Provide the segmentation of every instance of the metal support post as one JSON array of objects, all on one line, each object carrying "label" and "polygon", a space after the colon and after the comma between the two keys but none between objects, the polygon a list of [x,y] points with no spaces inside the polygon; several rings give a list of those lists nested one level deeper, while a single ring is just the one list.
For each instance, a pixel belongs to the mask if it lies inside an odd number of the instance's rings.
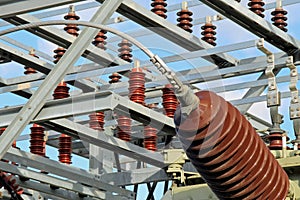
[{"label": "metal support post", "polygon": [[[41,85],[21,110],[16,117],[1,136],[0,147],[0,158],[2,158],[9,148],[14,140],[19,136],[24,129],[27,124],[33,119],[40,110],[46,101],[46,97],[50,95],[50,94],[66,74],[69,68],[74,65],[77,60],[82,54],[89,45],[99,30],[93,29],[85,28],[74,42],[69,48],[64,55],[57,64],[55,68],[50,72]],[[119,0],[115,1],[105,1],[93,17],[91,22],[100,23],[104,23],[114,12],[118,8],[122,1],[123,0]]]}]

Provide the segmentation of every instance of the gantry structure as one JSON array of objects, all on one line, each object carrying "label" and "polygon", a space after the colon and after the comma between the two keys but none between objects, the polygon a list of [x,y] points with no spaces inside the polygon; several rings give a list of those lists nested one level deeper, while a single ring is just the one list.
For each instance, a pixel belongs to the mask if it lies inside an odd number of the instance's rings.
[{"label": "gantry structure", "polygon": [[[246,198],[255,193],[259,197],[275,198],[276,192],[270,189],[261,190],[246,184],[236,190],[224,180],[216,175],[215,179],[224,181],[225,186],[216,184],[196,160],[185,142],[190,140],[177,133],[182,127],[174,122],[174,115],[184,116],[185,112],[190,113],[185,104],[194,104],[180,92],[184,85],[192,92],[207,90],[223,95],[245,118],[240,120],[229,119],[220,129],[230,129],[234,140],[239,141],[239,135],[248,135],[229,120],[245,124],[245,131],[254,127],[255,136],[244,137],[240,146],[250,146],[244,152],[259,146],[252,141],[263,141],[273,154],[280,166],[278,176],[288,175],[288,180],[280,185],[271,174],[268,178],[279,194],[288,199],[300,199],[299,177],[300,109],[297,85],[298,79],[297,66],[300,60],[300,41],[289,31],[297,28],[287,26],[287,10],[299,7],[300,0],[287,0],[279,1],[191,0],[186,2],[158,0],[147,1],[121,0],[31,0],[23,1],[5,0],[0,2],[0,91],[1,95],[0,122],[0,183],[2,199],[156,199],[226,199],[230,197]],[[237,147],[232,151],[233,141],[223,140],[229,143],[216,142],[215,146],[223,146],[215,160],[218,166],[227,161],[226,151],[238,152],[232,158],[248,156],[256,171],[270,174],[275,167],[262,163],[256,164],[253,158],[258,154],[246,155]],[[223,102],[214,118],[210,111],[201,115],[201,120],[208,123],[196,130],[200,132],[210,124],[218,128],[225,115],[236,115],[232,108],[214,95],[204,98],[205,91],[200,97],[200,105],[208,99]],[[241,171],[227,165],[224,170],[231,173],[231,177],[237,177]],[[284,127],[283,114],[289,120],[289,128]],[[231,36],[220,33],[225,25]],[[23,142],[30,144],[29,148],[17,147]],[[198,142],[197,138],[189,145],[195,147]],[[263,103],[264,108],[256,107],[257,103]],[[213,108],[218,106],[215,102],[208,105]],[[233,98],[226,98],[234,93],[239,93]],[[265,109],[264,116],[260,115],[261,109]],[[20,98],[24,104],[16,105]],[[48,150],[57,152],[54,157]],[[207,172],[216,166],[211,165]],[[244,173],[245,181],[249,174]],[[288,101],[288,106],[281,104]],[[282,105],[286,110],[279,110]],[[236,42],[229,41],[238,38]]]}]

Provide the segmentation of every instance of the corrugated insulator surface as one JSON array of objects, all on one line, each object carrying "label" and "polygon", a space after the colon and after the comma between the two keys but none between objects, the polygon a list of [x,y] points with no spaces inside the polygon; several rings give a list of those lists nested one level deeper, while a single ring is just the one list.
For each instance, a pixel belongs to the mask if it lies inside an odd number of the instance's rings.
[{"label": "corrugated insulator surface", "polygon": [[30,143],[30,151],[31,153],[39,155],[45,157],[45,153],[44,138],[45,135],[44,132],[45,129],[41,126],[37,124],[32,124],[34,125],[30,128],[31,130],[30,138],[31,136]]},{"label": "corrugated insulator surface", "polygon": [[105,50],[107,49],[105,45],[108,43],[106,41],[107,37],[106,35],[107,31],[103,30],[101,30],[101,32],[100,30],[94,39],[95,40],[91,43],[93,44],[97,47],[101,48],[101,49]]},{"label": "corrugated insulator surface", "polygon": [[158,150],[157,149],[157,129],[150,126],[145,126],[144,129],[144,147],[149,150],[154,151]]},{"label": "corrugated insulator surface", "polygon": [[122,59],[126,61],[131,63],[132,61],[132,53],[131,55],[132,50],[131,47],[132,45],[128,40],[124,39],[117,45],[120,47],[118,50],[120,52],[118,56]]},{"label": "corrugated insulator surface", "polygon": [[286,23],[287,19],[286,14],[287,16],[287,11],[282,8],[276,8],[275,10],[271,12],[271,16],[272,14],[273,16],[271,19],[273,22],[274,20],[273,25],[274,25],[285,32],[286,32],[289,30],[285,27],[289,24]]},{"label": "corrugated insulator surface", "polygon": [[152,1],[151,6],[154,7],[150,10],[161,17],[165,19],[167,18],[166,11],[167,13],[167,8],[166,10],[167,5],[166,0],[152,0],[153,2]]},{"label": "corrugated insulator surface", "polygon": [[189,158],[197,170],[206,181],[209,186],[220,199],[285,199],[289,188],[289,178],[254,129],[246,119],[236,108],[214,93],[207,91],[201,91],[196,94],[200,100],[199,107],[187,116],[181,115],[179,108],[175,114],[175,122],[178,135]]},{"label": "corrugated insulator surface", "polygon": [[178,26],[185,30],[186,31],[191,33],[193,32],[192,27],[193,26],[192,22],[193,20],[191,16],[194,14],[190,11],[186,9],[183,9],[176,14],[180,17],[178,17],[177,20],[179,23],[176,25]]},{"label": "corrugated insulator surface", "polygon": [[264,18],[264,14],[262,13],[266,10],[262,7],[266,4],[261,0],[250,0],[250,2],[248,4],[250,10],[258,15],[263,18]]},{"label": "corrugated insulator surface", "polygon": [[163,101],[162,104],[164,108],[165,112],[165,116],[166,115],[171,118],[174,118],[174,114],[177,108],[178,102],[177,98],[174,93],[173,88],[174,87],[170,84],[167,84],[162,90],[163,94],[162,97]]},{"label": "corrugated insulator surface", "polygon": [[144,105],[145,97],[145,74],[142,70],[141,68],[133,68],[130,73],[129,76],[129,99],[137,103]]},{"label": "corrugated insulator surface", "polygon": [[112,80],[109,81],[110,84],[120,82],[120,80],[122,77],[117,73],[113,73],[108,77]]},{"label": "corrugated insulator surface", "polygon": [[[65,28],[64,29],[66,32],[72,35],[77,37],[78,35],[78,33],[79,29],[77,25],[71,24],[67,24]],[[74,11],[70,11],[67,15],[64,16],[64,19],[69,20],[79,20],[80,18],[80,17],[76,15]]]},{"label": "corrugated insulator surface", "polygon": [[119,115],[117,120],[118,124],[118,132],[117,134],[118,138],[128,142],[129,141],[131,140],[131,119],[126,116]]},{"label": "corrugated insulator surface", "polygon": [[97,113],[93,113],[89,115],[90,120],[89,121],[89,127],[95,130],[103,131],[104,130],[103,126],[104,128],[104,120],[105,116],[103,112],[95,112]]},{"label": "corrugated insulator surface", "polygon": [[72,144],[72,138],[70,136],[63,134],[61,134],[59,138],[59,161],[63,163],[69,164],[73,163],[71,162]]},{"label": "corrugated insulator surface", "polygon": [[64,54],[66,51],[64,48],[60,47],[58,47],[58,48],[54,50],[55,55],[53,56],[55,59],[53,62],[56,64]]},{"label": "corrugated insulator surface", "polygon": [[70,89],[65,82],[61,82],[61,84],[60,82],[54,91],[53,95],[54,99],[61,99],[66,98],[70,96],[69,93],[69,89]]},{"label": "corrugated insulator surface", "polygon": [[201,26],[201,29],[204,30],[200,33],[204,36],[201,39],[206,42],[212,45],[212,46],[216,46],[216,36],[215,38],[216,33],[215,28],[216,30],[216,26],[210,23],[205,23],[205,25]]}]

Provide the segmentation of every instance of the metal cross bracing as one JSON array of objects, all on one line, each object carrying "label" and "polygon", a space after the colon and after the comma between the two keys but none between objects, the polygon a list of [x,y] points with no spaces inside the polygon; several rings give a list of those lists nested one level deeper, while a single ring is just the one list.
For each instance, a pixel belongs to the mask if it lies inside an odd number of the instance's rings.
[{"label": "metal cross bracing", "polygon": [[[21,177],[27,177],[27,181],[18,181],[21,186],[26,188],[24,196],[32,198],[38,194],[47,199],[111,199],[134,198],[133,190],[138,193],[140,199],[143,192],[145,199],[154,199],[153,195],[157,190],[157,183],[176,179],[176,177],[167,173],[165,169],[169,165],[162,153],[162,149],[180,148],[180,143],[174,139],[169,147],[164,145],[166,137],[175,135],[173,120],[163,114],[161,90],[168,81],[145,57],[141,56],[141,66],[146,75],[145,104],[159,104],[157,109],[153,110],[128,100],[128,75],[134,66],[118,57],[116,43],[122,38],[111,35],[107,39],[109,52],[91,45],[80,44],[85,40],[89,43],[97,31],[89,28],[91,35],[85,36],[83,30],[77,39],[56,27],[44,26],[26,30],[30,36],[69,49],[69,54],[65,55],[61,65],[51,64],[51,55],[42,48],[35,50],[40,59],[27,54],[32,47],[18,38],[8,35],[0,37],[0,57],[7,62],[12,61],[36,69],[39,73],[29,75],[8,77],[0,74],[0,95],[11,93],[18,95],[26,99],[45,101],[24,124],[37,123],[44,126],[49,133],[47,145],[59,149],[58,133],[64,133],[72,136],[73,154],[82,157],[86,162],[99,154],[99,162],[90,162],[90,171],[81,169],[78,165],[68,166],[53,160],[32,154],[23,149],[19,150],[15,149],[3,150],[4,158],[19,165],[0,162],[0,169]],[[50,17],[57,17],[67,12],[70,3],[74,4],[76,12],[81,10],[89,12],[91,8],[99,8],[106,3],[107,8],[98,13],[104,20],[107,25],[122,29],[127,24],[135,29],[123,30],[143,43],[146,39],[159,36],[160,41],[152,46],[158,48],[167,44],[172,44],[175,52],[160,56],[163,51],[156,52],[177,74],[180,79],[186,83],[195,91],[203,89],[206,84],[210,90],[225,94],[250,89],[244,97],[239,96],[229,101],[243,112],[258,131],[270,128],[272,124],[267,121],[247,112],[254,103],[266,101],[267,95],[263,94],[268,85],[268,79],[262,75],[267,65],[267,57],[257,53],[256,47],[260,37],[281,50],[275,54],[275,70],[285,71],[288,55],[294,55],[295,66],[299,64],[298,54],[299,42],[295,37],[283,32],[266,20],[255,15],[246,8],[232,0],[228,2],[219,0],[213,1],[188,1],[189,9],[195,13],[194,25],[198,32],[189,33],[177,27],[171,15],[180,10],[181,1],[175,1],[173,5],[168,5],[168,18],[164,19],[149,11],[150,1],[148,6],[142,5],[139,1],[125,0],[113,4],[106,1],[64,1],[38,2],[33,0],[17,3],[8,3],[0,6],[2,20],[0,26],[4,29],[9,26],[42,21]],[[206,22],[206,16],[199,16],[200,9],[208,9],[204,4],[208,5],[218,12],[212,12],[212,22],[223,25],[229,19],[258,36],[242,41],[213,47],[200,39],[200,31],[198,26]],[[68,71],[64,71],[57,80],[62,79],[74,88],[73,96],[66,99],[52,100],[47,96],[33,96],[39,92],[34,89],[43,87],[44,80],[52,85],[51,90],[56,86],[50,79],[55,68],[64,64]],[[117,124],[116,115],[127,115],[132,118],[132,142],[125,142],[115,137]],[[7,127],[20,115],[23,105],[3,107],[11,104],[0,96],[3,108],[0,109],[0,127]],[[149,123],[158,129],[158,152],[146,150],[142,145],[144,126]],[[104,110],[106,116],[104,130],[97,131],[87,127],[89,122],[86,115]],[[109,84],[106,77],[115,71],[122,75],[122,82]],[[279,73],[276,78],[276,82],[286,84],[290,81],[290,75]],[[282,1],[283,6],[298,5],[299,1],[293,0]],[[31,136],[24,134],[17,139],[18,143],[28,141]],[[233,57],[241,50],[249,49],[247,56]],[[291,97],[288,87],[281,94],[281,98]],[[133,58],[139,60],[140,51],[134,47]],[[188,161],[185,167],[192,174],[196,172]],[[268,2],[265,8],[270,10],[275,8],[275,2]],[[75,56],[72,52],[72,45],[83,45],[80,50],[73,48],[73,53],[81,52]],[[10,140],[0,141],[0,143],[8,146],[13,137],[9,136]],[[80,65],[75,61],[81,56],[86,62]],[[146,183],[149,192],[137,187]],[[235,82],[239,77],[246,80]],[[194,179],[201,182],[201,177]],[[135,190],[128,187],[135,185]],[[101,153],[101,149],[108,153]],[[19,131],[24,130],[23,125]],[[43,174],[40,170],[48,172]],[[227,83],[222,85],[222,80]],[[6,63],[5,68],[10,65]]]}]

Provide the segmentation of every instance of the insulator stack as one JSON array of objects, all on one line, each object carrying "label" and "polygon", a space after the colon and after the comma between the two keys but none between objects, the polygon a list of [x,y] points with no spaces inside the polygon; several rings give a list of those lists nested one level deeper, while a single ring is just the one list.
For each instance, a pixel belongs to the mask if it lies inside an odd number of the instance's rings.
[{"label": "insulator stack", "polygon": [[132,53],[131,55],[132,50],[131,47],[132,45],[128,40],[124,39],[117,45],[120,47],[118,50],[120,52],[118,56],[122,59],[126,61],[131,63],[132,61]]},{"label": "insulator stack", "polygon": [[[269,132],[271,133],[267,136],[267,140],[268,139],[270,143],[268,147],[269,147],[270,150],[281,150],[283,146],[282,137],[283,137],[282,133],[278,132]],[[288,138],[287,139],[288,141]]]},{"label": "insulator stack", "polygon": [[59,61],[66,51],[64,48],[60,47],[58,47],[58,48],[54,50],[55,55],[54,56],[55,60],[53,61],[55,64]]},{"label": "insulator stack", "polygon": [[280,7],[281,8],[276,8],[275,10],[271,12],[271,15],[275,16],[270,19],[273,21],[274,21],[273,24],[274,25],[285,32],[287,32],[288,31],[286,27],[287,26],[287,22],[286,24],[287,19],[286,14],[287,16],[287,11]]},{"label": "insulator stack", "polygon": [[152,0],[153,2],[152,1],[151,6],[154,7],[150,10],[161,17],[165,19],[167,18],[166,12],[167,12],[166,6],[167,6],[166,0]]},{"label": "insulator stack", "polygon": [[72,144],[72,138],[70,136],[63,134],[61,134],[59,138],[59,161],[63,163],[69,164],[73,163],[71,162]]},{"label": "insulator stack", "polygon": [[204,36],[201,39],[206,42],[214,46],[216,46],[216,36],[215,38],[216,33],[215,28],[216,30],[216,25],[215,27],[212,23],[208,22],[206,23],[204,24],[206,25],[201,26],[201,29],[204,30],[200,33]]},{"label": "insulator stack", "polygon": [[93,113],[89,115],[90,120],[89,121],[89,127],[95,130],[103,131],[104,130],[103,126],[104,128],[104,120],[105,116],[103,112],[95,112],[97,113]]},{"label": "insulator stack", "polygon": [[[70,136],[63,134],[61,134],[59,138],[59,161],[63,163],[69,164],[73,163],[71,162],[72,144],[72,139]],[[62,81],[63,82],[60,82],[54,91],[53,95],[54,99],[61,99],[69,97],[69,88],[66,83]]]},{"label": "insulator stack", "polygon": [[70,89],[64,81],[60,82],[54,91],[53,95],[54,99],[61,99],[66,98],[70,96],[69,93],[69,89]]},{"label": "insulator stack", "polygon": [[264,14],[262,13],[266,10],[262,7],[266,4],[261,0],[250,0],[250,2],[248,4],[250,10],[258,15],[263,18],[264,18]]},{"label": "insulator stack", "polygon": [[182,5],[182,10],[178,12],[177,11],[177,16],[180,16],[177,19],[178,22],[180,22],[176,25],[178,26],[185,30],[186,31],[191,33],[193,32],[192,27],[193,26],[192,22],[193,20],[191,16],[194,14],[192,12],[188,10],[187,5],[187,4],[185,1]]},{"label": "insulator stack", "polygon": [[13,190],[17,195],[19,195],[23,194],[24,191],[23,188],[22,188],[18,186],[20,185],[16,184],[16,180],[14,179],[13,175],[9,175],[6,173],[1,171],[0,174],[0,178],[3,180],[4,184],[1,184],[0,182],[0,188],[5,187],[5,190],[6,188],[11,195]]},{"label": "insulator stack", "polygon": [[171,118],[174,118],[174,114],[177,108],[178,102],[177,98],[174,93],[173,88],[174,87],[170,84],[167,84],[162,90],[163,94],[162,98],[163,100],[162,104],[164,108],[165,112],[165,116],[166,115]]},{"label": "insulator stack", "polygon": [[101,30],[96,36],[93,42],[91,43],[93,44],[97,47],[102,48],[100,49],[106,50],[106,46],[104,46],[108,43],[105,41],[107,38],[106,33],[108,32],[104,30]]},{"label": "insulator stack", "polygon": [[112,80],[109,81],[110,84],[119,82],[122,77],[117,73],[111,73],[113,74],[108,77]]},{"label": "insulator stack", "polygon": [[289,178],[251,125],[241,113],[236,108],[214,93],[207,91],[201,91],[196,93],[197,96],[200,100],[199,107],[187,116],[181,114],[179,108],[175,113],[175,118],[176,130],[188,157],[201,175],[219,199],[285,199],[289,189]]},{"label": "insulator stack", "polygon": [[34,125],[30,128],[31,130],[30,138],[31,136],[30,143],[30,151],[31,153],[39,155],[45,157],[45,153],[44,138],[45,135],[44,132],[45,129],[41,126],[37,124],[32,124]]},{"label": "insulator stack", "polygon": [[[65,28],[64,29],[66,32],[77,37],[78,35],[78,33],[79,29],[77,25],[71,24],[67,24]],[[67,15],[64,16],[64,19],[69,20],[78,20],[81,18],[75,14],[74,6],[70,6],[70,9]]]},{"label": "insulator stack", "polygon": [[[26,75],[38,73],[37,72],[35,69],[28,66],[25,66],[24,69],[25,69],[24,74]],[[40,57],[36,56],[34,50],[32,49],[29,53],[29,55],[33,56],[37,58],[38,58]]]},{"label": "insulator stack", "polygon": [[157,129],[150,126],[145,126],[144,129],[144,147],[149,150],[154,151],[158,150],[157,149]]},{"label": "insulator stack", "polygon": [[141,68],[137,67],[132,69],[129,75],[129,99],[137,103],[144,105],[145,97],[145,74],[142,70]]},{"label": "insulator stack", "polygon": [[128,142],[129,141],[131,140],[131,119],[126,116],[119,115],[117,120],[118,124],[118,132],[117,134],[118,138]]}]

